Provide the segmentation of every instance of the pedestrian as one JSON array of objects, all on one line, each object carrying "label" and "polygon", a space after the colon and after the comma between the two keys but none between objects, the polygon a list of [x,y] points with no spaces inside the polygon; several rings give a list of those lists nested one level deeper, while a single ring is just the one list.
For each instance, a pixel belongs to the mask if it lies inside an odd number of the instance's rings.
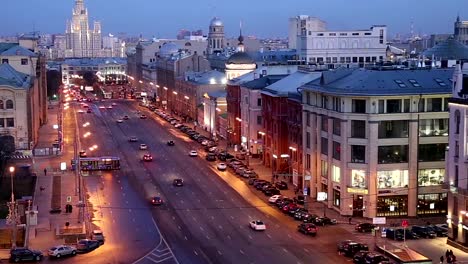
[{"label": "pedestrian", "polygon": [[48,169],[44,168],[44,176],[47,176],[47,170]]},{"label": "pedestrian", "polygon": [[443,264],[444,262],[444,258],[443,254],[440,258],[440,263]]},{"label": "pedestrian", "polygon": [[449,254],[452,256],[454,256],[453,252],[450,248]]},{"label": "pedestrian", "polygon": [[448,249],[447,250],[445,254],[446,259],[448,259],[448,258],[450,255],[450,253]]},{"label": "pedestrian", "polygon": [[352,216],[351,218],[350,216],[348,220],[350,225],[351,225],[352,220]]},{"label": "pedestrian", "polygon": [[297,195],[298,191],[298,187],[296,185],[294,188],[295,195]]},{"label": "pedestrian", "polygon": [[43,192],[45,189],[43,186],[40,186],[40,192]]}]

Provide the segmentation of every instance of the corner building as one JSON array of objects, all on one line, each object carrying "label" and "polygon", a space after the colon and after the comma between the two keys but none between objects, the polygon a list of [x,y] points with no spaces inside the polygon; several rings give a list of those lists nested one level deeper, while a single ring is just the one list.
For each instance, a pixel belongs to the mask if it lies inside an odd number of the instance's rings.
[{"label": "corner building", "polygon": [[448,139],[448,100],[451,94],[452,69],[397,70],[348,69],[341,68],[334,71],[323,72],[322,77],[302,86],[303,122],[304,186],[310,187],[312,200],[317,198],[317,192],[327,192],[326,206],[335,210],[345,216],[382,217],[407,217],[447,215],[447,192],[442,187],[445,175],[445,156]]}]

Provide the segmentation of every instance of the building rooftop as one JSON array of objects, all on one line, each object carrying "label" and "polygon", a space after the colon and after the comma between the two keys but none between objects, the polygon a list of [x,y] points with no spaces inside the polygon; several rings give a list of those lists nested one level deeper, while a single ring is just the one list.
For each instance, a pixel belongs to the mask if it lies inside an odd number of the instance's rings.
[{"label": "building rooftop", "polygon": [[306,84],[301,87],[304,89],[322,92],[328,94],[355,96],[386,96],[428,94],[444,94],[451,93],[452,89],[452,84],[451,80],[454,68],[443,69],[391,70],[345,69],[341,68],[336,70],[323,72],[322,77]]},{"label": "building rooftop", "polygon": [[0,43],[0,55],[3,56],[21,56],[36,57],[39,56],[35,53],[21,46],[17,43]]},{"label": "building rooftop", "polygon": [[225,84],[226,82],[226,78],[225,74],[216,70],[210,70],[212,71],[202,72],[204,73],[197,72],[193,72],[187,73],[186,77],[186,81],[194,83],[198,85],[219,84]]},{"label": "building rooftop", "polygon": [[244,52],[237,52],[233,54],[227,59],[226,64],[254,64],[255,62],[251,56],[248,53]]},{"label": "building rooftop", "polygon": [[96,66],[104,64],[127,64],[127,59],[125,58],[121,58],[115,57],[117,58],[81,58],[67,59],[63,61],[62,65],[77,66]]},{"label": "building rooftop", "polygon": [[262,89],[278,81],[287,76],[288,75],[267,75],[242,84],[241,86],[250,89],[255,90]]},{"label": "building rooftop", "polygon": [[31,87],[32,83],[32,81],[31,76],[28,75],[17,71],[10,65],[8,63],[4,63],[0,65],[0,85],[5,86],[9,86],[18,89],[27,89]]},{"label": "building rooftop", "polygon": [[219,90],[211,91],[207,93],[210,97],[215,98],[225,98],[227,94],[226,90],[222,89],[224,90]]},{"label": "building rooftop", "polygon": [[305,84],[318,79],[322,76],[322,72],[319,71],[315,72],[309,72],[297,71],[285,77],[269,86],[264,89],[263,93],[273,96],[283,97],[288,96],[295,96],[299,95],[298,88]]},{"label": "building rooftop", "polygon": [[452,37],[451,37],[445,41],[439,43],[433,47],[427,50],[422,53],[424,56],[429,58],[433,56],[437,59],[458,60],[463,59],[468,61],[468,46],[465,45],[456,40]]}]

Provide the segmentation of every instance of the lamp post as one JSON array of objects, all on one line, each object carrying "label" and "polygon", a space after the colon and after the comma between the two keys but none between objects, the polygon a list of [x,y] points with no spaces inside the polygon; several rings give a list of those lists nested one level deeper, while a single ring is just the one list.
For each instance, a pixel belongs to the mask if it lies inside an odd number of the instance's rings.
[{"label": "lamp post", "polygon": [[262,162],[264,162],[264,151],[265,145],[264,138],[266,134],[265,132],[260,131],[257,133],[261,135],[262,145],[261,143],[262,148],[261,153],[262,158]]},{"label": "lamp post", "polygon": [[9,208],[9,214],[7,217],[7,223],[11,224],[12,226],[12,248],[16,248],[16,239],[17,231],[18,217],[17,206],[14,195],[14,181],[13,183],[14,178],[13,176],[15,171],[15,167],[11,166],[10,165],[9,169],[11,180],[11,200],[8,204]]}]

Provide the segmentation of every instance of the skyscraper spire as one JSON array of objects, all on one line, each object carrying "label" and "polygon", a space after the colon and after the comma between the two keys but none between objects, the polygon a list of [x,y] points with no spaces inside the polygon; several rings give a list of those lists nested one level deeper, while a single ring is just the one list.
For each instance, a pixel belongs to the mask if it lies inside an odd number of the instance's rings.
[{"label": "skyscraper spire", "polygon": [[240,21],[240,33],[238,39],[239,43],[238,44],[238,52],[244,52],[245,48],[244,47],[243,40],[244,42],[244,37],[242,35],[242,21]]}]

